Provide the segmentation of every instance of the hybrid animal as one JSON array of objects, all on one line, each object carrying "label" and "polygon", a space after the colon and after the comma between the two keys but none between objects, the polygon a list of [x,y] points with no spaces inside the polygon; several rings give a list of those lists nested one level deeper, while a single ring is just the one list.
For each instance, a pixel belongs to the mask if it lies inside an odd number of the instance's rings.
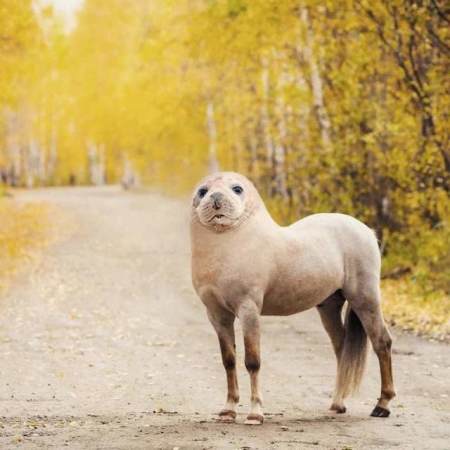
[{"label": "hybrid animal", "polygon": [[[381,377],[381,394],[371,415],[377,417],[387,417],[389,413],[389,402],[395,396],[391,360],[391,337],[383,319],[380,303],[380,253],[374,231],[351,216],[340,214],[314,214],[286,227],[280,226],[272,219],[254,185],[245,177],[236,173],[224,172],[208,176],[199,183],[193,195],[191,219],[192,274],[194,288],[206,307],[208,316],[218,336],[227,381],[228,391],[224,409],[219,413],[220,421],[234,422],[239,396],[236,368],[234,321],[238,317],[243,330],[245,350],[245,364],[251,380],[251,409],[245,422],[249,424],[262,424],[264,420],[259,382],[260,356],[260,315],[290,315],[316,307],[324,327],[330,338],[337,360],[337,378],[331,409],[339,413],[347,411],[343,401],[359,384],[364,371],[368,336],[379,361]],[[347,301],[347,306],[344,321],[342,311]]]}]

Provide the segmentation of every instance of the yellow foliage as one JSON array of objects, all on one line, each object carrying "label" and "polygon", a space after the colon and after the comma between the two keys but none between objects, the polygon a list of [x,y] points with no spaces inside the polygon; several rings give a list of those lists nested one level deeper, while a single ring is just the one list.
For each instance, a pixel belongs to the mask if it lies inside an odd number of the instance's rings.
[{"label": "yellow foliage", "polygon": [[399,280],[384,280],[382,284],[383,300],[383,311],[388,321],[392,324],[411,331],[436,338],[442,340],[450,340],[450,296],[443,291],[434,291],[424,295],[423,289],[413,280],[406,278]]},{"label": "yellow foliage", "polygon": [[46,244],[48,240],[49,222],[49,208],[44,204],[19,204],[10,199],[4,199],[0,198],[0,289],[5,287],[8,279],[24,262],[32,257],[36,249]]}]

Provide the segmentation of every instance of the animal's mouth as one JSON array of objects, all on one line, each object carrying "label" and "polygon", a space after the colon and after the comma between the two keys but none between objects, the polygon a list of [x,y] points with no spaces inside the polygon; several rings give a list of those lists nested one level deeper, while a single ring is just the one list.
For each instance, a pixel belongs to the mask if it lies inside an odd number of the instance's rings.
[{"label": "animal's mouth", "polygon": [[226,217],[222,214],[217,214],[213,216],[210,221],[212,221],[216,219],[223,219],[221,218]]}]

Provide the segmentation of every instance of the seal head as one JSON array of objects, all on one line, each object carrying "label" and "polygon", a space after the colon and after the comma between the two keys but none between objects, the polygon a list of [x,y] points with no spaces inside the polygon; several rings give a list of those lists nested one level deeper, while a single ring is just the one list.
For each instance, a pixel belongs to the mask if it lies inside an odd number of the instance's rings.
[{"label": "seal head", "polygon": [[206,177],[201,181],[194,191],[192,203],[192,219],[193,223],[197,222],[202,226],[214,232],[224,232],[235,228],[239,226],[250,217],[262,202],[253,184],[245,177],[239,174],[231,172],[219,172]]}]

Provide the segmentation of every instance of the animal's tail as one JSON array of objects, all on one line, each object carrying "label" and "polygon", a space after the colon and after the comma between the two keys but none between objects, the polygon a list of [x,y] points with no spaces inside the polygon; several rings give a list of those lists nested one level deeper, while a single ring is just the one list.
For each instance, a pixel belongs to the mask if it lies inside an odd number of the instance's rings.
[{"label": "animal's tail", "polygon": [[336,388],[336,397],[342,399],[356,391],[359,386],[364,373],[367,356],[367,336],[360,320],[354,311],[348,306],[346,313],[344,326],[345,328],[345,336],[343,346],[339,360]]}]

